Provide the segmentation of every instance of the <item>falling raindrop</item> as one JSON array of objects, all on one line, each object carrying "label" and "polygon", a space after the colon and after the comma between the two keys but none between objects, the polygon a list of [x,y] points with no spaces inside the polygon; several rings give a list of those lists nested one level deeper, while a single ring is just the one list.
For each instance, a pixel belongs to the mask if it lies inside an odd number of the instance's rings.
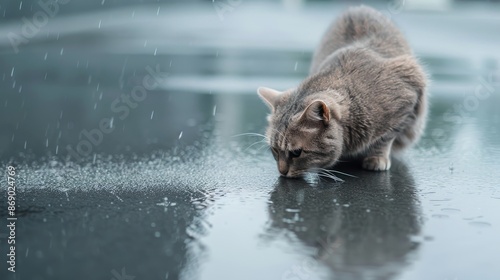
[{"label": "falling raindrop", "polygon": [[147,46],[147,42],[149,41],[145,40],[144,45],[145,48]]},{"label": "falling raindrop", "polygon": [[88,83],[89,85],[92,81],[92,75],[89,75],[88,79]]},{"label": "falling raindrop", "polygon": [[22,84],[19,88],[18,92],[21,93],[22,89]]},{"label": "falling raindrop", "polygon": [[153,119],[154,113],[154,109],[151,113],[150,119]]},{"label": "falling raindrop", "polygon": [[215,106],[214,104],[213,111],[213,116],[215,116],[217,108],[216,104]]},{"label": "falling raindrop", "polygon": [[158,7],[157,11],[157,15],[159,15],[160,9],[160,7]]},{"label": "falling raindrop", "polygon": [[96,91],[99,91],[100,83],[97,83]]},{"label": "falling raindrop", "polygon": [[102,0],[101,5],[104,5],[105,1],[106,0]]},{"label": "falling raindrop", "polygon": [[113,116],[110,121],[110,128],[113,128],[114,118]]},{"label": "falling raindrop", "polygon": [[157,53],[157,48],[155,48],[154,55],[155,57]]},{"label": "falling raindrop", "polygon": [[101,27],[102,20],[99,20],[98,28],[100,29]]},{"label": "falling raindrop", "polygon": [[48,147],[49,143],[48,137],[46,140],[46,147]]},{"label": "falling raindrop", "polygon": [[94,152],[93,160],[93,164],[95,164],[96,160],[96,155]]},{"label": "falling raindrop", "polygon": [[298,60],[295,64],[294,69],[294,71],[297,71],[298,64]]},{"label": "falling raindrop", "polygon": [[154,235],[155,235],[156,238],[159,238],[161,235],[159,231],[156,231]]},{"label": "falling raindrop", "polygon": [[44,60],[47,60],[48,54],[48,52],[46,52],[44,56]]},{"label": "falling raindrop", "polygon": [[23,9],[22,8],[23,2],[21,1],[19,6],[19,10]]},{"label": "falling raindrop", "polygon": [[15,68],[16,67],[12,67],[11,73],[11,77],[13,77],[14,72]]},{"label": "falling raindrop", "polygon": [[56,145],[56,151],[55,149],[56,156],[58,153],[58,147],[60,146]]},{"label": "falling raindrop", "polygon": [[63,55],[64,49],[65,48],[61,48],[60,55]]},{"label": "falling raindrop", "polygon": [[183,134],[183,131],[181,131],[179,135],[178,139],[182,139],[181,138]]},{"label": "falling raindrop", "polygon": [[94,106],[94,110],[96,110],[97,106],[97,101]]},{"label": "falling raindrop", "polygon": [[25,151],[27,147],[27,141],[25,141],[24,146]]},{"label": "falling raindrop", "polygon": [[132,18],[136,17],[135,16],[135,9],[132,13]]}]

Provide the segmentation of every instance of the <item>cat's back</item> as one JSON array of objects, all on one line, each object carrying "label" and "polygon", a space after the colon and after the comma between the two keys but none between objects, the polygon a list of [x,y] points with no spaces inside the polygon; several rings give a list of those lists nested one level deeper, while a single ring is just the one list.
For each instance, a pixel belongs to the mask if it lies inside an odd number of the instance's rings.
[{"label": "cat's back", "polygon": [[367,48],[377,53],[382,57],[390,58],[406,54],[412,54],[408,44],[399,30],[390,20],[381,13],[372,8],[366,6],[352,7],[345,12],[335,21],[330,26],[324,35],[319,46],[314,55],[311,67],[311,73],[316,73],[326,58],[336,51],[342,48],[359,47]]}]

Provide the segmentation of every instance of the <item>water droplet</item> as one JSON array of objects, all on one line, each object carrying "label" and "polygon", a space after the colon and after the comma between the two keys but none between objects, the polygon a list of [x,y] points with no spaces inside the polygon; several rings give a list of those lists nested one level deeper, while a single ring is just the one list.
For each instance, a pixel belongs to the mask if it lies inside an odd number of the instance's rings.
[{"label": "water droplet", "polygon": [[157,15],[159,15],[160,9],[160,7],[158,7],[157,11]]},{"label": "water droplet", "polygon": [[101,27],[102,20],[99,20],[98,28],[100,29]]},{"label": "water droplet", "polygon": [[157,48],[155,48],[154,52],[154,56],[156,56],[157,52]]},{"label": "water droplet", "polygon": [[156,238],[159,238],[161,235],[159,231],[156,231],[154,234]]},{"label": "water droplet", "polygon": [[454,208],[442,208],[441,211],[443,212],[452,213],[456,213],[461,211],[461,210]]},{"label": "water droplet", "polygon": [[47,60],[48,54],[48,52],[46,52],[44,56],[44,60]]},{"label": "water droplet", "polygon": [[110,128],[113,128],[114,118],[113,116],[110,121]]},{"label": "water droplet", "polygon": [[182,139],[181,138],[183,134],[183,131],[181,131],[179,135],[178,139]]},{"label": "water droplet", "polygon": [[217,107],[218,106],[214,105],[213,110],[213,116],[215,116]]},{"label": "water droplet", "polygon": [[449,216],[444,214],[433,214],[432,217],[435,218],[441,219],[445,219],[449,218]]},{"label": "water droplet", "polygon": [[150,119],[153,119],[154,113],[154,109],[151,113]]},{"label": "water droplet", "polygon": [[19,6],[19,10],[23,9],[22,8],[23,2],[21,1]]},{"label": "water droplet", "polygon": [[11,72],[11,77],[13,77],[14,72],[15,68],[16,67],[12,67]]},{"label": "water droplet", "polygon": [[475,227],[480,227],[484,228],[492,226],[491,225],[491,224],[487,222],[473,221],[468,223],[470,224],[468,225],[477,226]]},{"label": "water droplet", "polygon": [[296,62],[294,67],[294,71],[297,71],[298,63],[299,62]]},{"label": "water droplet", "polygon": [[65,48],[61,48],[60,55],[63,55],[64,49]]}]

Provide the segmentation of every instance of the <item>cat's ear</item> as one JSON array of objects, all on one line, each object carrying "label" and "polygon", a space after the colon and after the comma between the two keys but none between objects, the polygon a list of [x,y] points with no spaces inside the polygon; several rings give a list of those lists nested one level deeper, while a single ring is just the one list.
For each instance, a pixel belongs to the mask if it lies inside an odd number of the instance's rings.
[{"label": "cat's ear", "polygon": [[264,87],[260,87],[256,90],[260,98],[269,106],[272,111],[274,111],[277,102],[282,93],[282,92],[269,88]]},{"label": "cat's ear", "polygon": [[325,124],[329,123],[332,117],[340,121],[340,116],[338,110],[333,109],[328,106],[324,101],[320,100],[314,100],[308,105],[301,115],[299,119],[306,119],[312,121],[321,121]]}]

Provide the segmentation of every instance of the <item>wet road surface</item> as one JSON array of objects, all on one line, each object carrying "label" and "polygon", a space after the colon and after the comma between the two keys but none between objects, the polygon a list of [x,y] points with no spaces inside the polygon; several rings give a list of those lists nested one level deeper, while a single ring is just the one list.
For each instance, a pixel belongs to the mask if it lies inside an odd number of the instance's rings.
[{"label": "wet road surface", "polygon": [[[340,180],[310,177],[305,180],[288,180],[280,178],[271,154],[259,137],[247,133],[264,133],[267,109],[254,93],[255,85],[283,86],[298,82],[306,75],[312,49],[221,49],[198,46],[181,50],[168,44],[156,52],[107,52],[108,42],[98,33],[77,34],[88,46],[83,46],[70,34],[57,39],[27,44],[17,56],[6,46],[0,55],[0,88],[0,162],[3,169],[12,164],[17,170],[16,274],[0,271],[1,279],[90,279],[126,279],[129,275],[139,279],[494,279],[500,274],[498,265],[500,224],[500,81],[498,61],[488,55],[456,58],[422,51],[420,56],[432,76],[430,115],[425,137],[417,145],[395,161],[390,171],[378,173],[361,170],[356,163],[345,163],[334,168],[353,177],[337,173]],[[6,263],[5,244],[8,235],[2,229],[0,262]],[[2,196],[0,212],[3,225],[7,216],[6,197]],[[6,177],[1,177],[0,184],[6,186]]]}]

